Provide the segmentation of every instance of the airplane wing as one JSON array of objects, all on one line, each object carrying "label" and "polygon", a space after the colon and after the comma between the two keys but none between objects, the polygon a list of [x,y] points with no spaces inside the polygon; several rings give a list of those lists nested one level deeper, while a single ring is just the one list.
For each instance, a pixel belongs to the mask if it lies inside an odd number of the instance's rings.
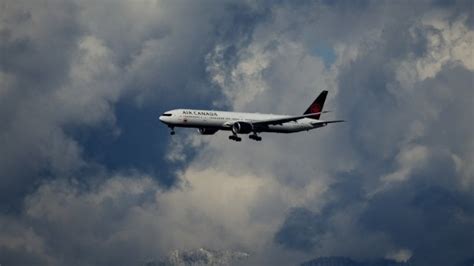
[{"label": "airplane wing", "polygon": [[322,113],[326,113],[329,111],[322,111],[324,112],[310,113],[298,116],[293,116],[275,119],[264,120],[262,121],[250,122],[255,126],[262,126],[273,125],[277,125],[292,121],[296,121],[305,118],[321,114]]}]

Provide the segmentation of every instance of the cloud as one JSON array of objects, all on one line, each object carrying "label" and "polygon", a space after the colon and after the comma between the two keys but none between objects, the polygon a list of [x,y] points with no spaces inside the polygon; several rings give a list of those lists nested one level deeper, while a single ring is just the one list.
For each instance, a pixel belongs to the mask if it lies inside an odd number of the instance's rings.
[{"label": "cloud", "polygon": [[[51,1],[44,4],[10,1],[3,3],[1,29],[3,58],[0,71],[1,96],[0,107],[2,153],[0,163],[1,187],[2,202],[5,208],[16,209],[23,196],[43,178],[67,176],[86,167],[96,167],[95,157],[116,158],[91,146],[104,144],[99,136],[103,127],[106,132],[104,138],[127,138],[130,131],[119,128],[118,124],[131,124],[122,116],[116,116],[123,106],[132,105],[133,111],[158,106],[161,110],[153,109],[156,114],[164,110],[169,103],[179,100],[184,103],[209,102],[214,98],[212,86],[208,88],[204,71],[205,56],[217,37],[210,38],[216,25],[226,34],[230,25],[217,23],[225,16],[227,2],[220,5],[193,5],[156,1],[130,2],[124,1],[111,5],[93,2],[69,3],[61,1]],[[246,5],[234,5],[243,13],[247,12]],[[199,13],[206,8],[208,16],[192,16]],[[129,147],[118,146],[121,154]],[[137,115],[149,117],[147,113],[137,111]],[[80,138],[93,130],[92,137]],[[143,127],[143,131],[151,131],[148,127]],[[51,8],[55,10],[55,14],[50,13]]]},{"label": "cloud", "polygon": [[[199,151],[196,161],[206,167],[220,167],[225,171],[242,174],[248,172],[273,176],[283,187],[304,188],[316,182],[320,191],[294,205],[276,202],[275,206],[283,207],[288,216],[275,238],[277,243],[286,247],[320,255],[341,255],[365,258],[386,257],[403,251],[403,258],[412,257],[418,263],[451,263],[442,259],[441,250],[450,250],[451,258],[461,259],[469,256],[468,248],[472,243],[452,227],[445,233],[435,233],[448,224],[455,223],[465,231],[472,229],[470,207],[466,207],[472,176],[459,168],[463,161],[468,162],[470,158],[472,125],[462,114],[470,111],[472,96],[472,73],[469,50],[471,31],[466,23],[468,14],[458,14],[456,10],[420,5],[415,5],[413,10],[424,10],[424,15],[418,18],[398,4],[387,18],[379,15],[394,6],[386,3],[355,9],[353,13],[368,12],[370,16],[357,17],[347,16],[337,23],[322,16],[313,21],[311,16],[292,16],[318,11],[332,17],[344,12],[342,6],[307,5],[299,6],[282,5],[274,8],[272,19],[258,25],[249,44],[240,48],[235,62],[230,65],[225,63],[225,43],[210,54],[208,71],[235,110],[271,111],[289,113],[303,112],[302,99],[310,102],[315,94],[314,88],[330,88],[329,108],[337,109],[335,116],[347,118],[350,122],[340,128],[332,127],[313,132],[311,136],[301,134],[296,138],[265,135],[264,140],[256,149],[250,145],[229,146],[222,143],[224,139],[212,138],[207,147]],[[335,48],[336,60],[328,68],[320,56],[311,52],[311,43],[293,41],[294,36],[307,36],[330,23],[335,29],[343,25],[351,30],[349,39],[324,35]],[[436,248],[420,238],[398,239],[397,234],[414,235],[429,220],[436,221],[423,233],[443,238]],[[379,228],[376,221],[385,216],[392,218],[381,223],[401,223],[401,228]],[[407,73],[420,73],[408,83],[400,78],[401,66],[408,66]],[[448,238],[460,241],[460,247],[455,251],[449,248]],[[420,205],[416,204],[421,198],[434,196],[433,200]],[[444,37],[444,42],[434,45],[437,33]],[[372,208],[376,208],[380,216],[373,216]],[[433,32],[434,23],[442,30]],[[450,202],[437,210],[434,206]],[[465,218],[457,220],[459,210]],[[397,195],[404,195],[405,199],[399,201]],[[444,208],[458,211],[445,213]],[[431,194],[441,193],[440,198]],[[451,120],[451,125],[442,124]]]},{"label": "cloud", "polygon": [[[0,108],[2,153],[0,157],[1,193],[3,208],[13,210],[16,205],[12,199],[17,197],[25,192],[25,184],[34,182],[40,172],[62,172],[74,169],[83,163],[80,157],[80,147],[72,140],[67,137],[61,129],[58,122],[64,110],[61,105],[51,99],[55,88],[60,86],[68,72],[71,52],[75,50],[75,40],[80,32],[80,28],[75,25],[76,9],[74,5],[64,4],[57,4],[57,14],[51,15],[43,8],[35,4],[23,7],[19,2],[10,2],[2,4],[6,8],[2,14],[2,57],[1,70],[2,84]],[[55,51],[55,56],[49,56],[51,51]],[[49,41],[57,38],[56,42]]]},{"label": "cloud", "polygon": [[[427,51],[422,57],[415,57],[409,54],[406,59],[401,61],[396,72],[398,82],[404,87],[413,87],[413,83],[434,77],[442,68],[446,63],[459,64],[472,71],[474,69],[472,45],[474,38],[473,32],[469,28],[466,22],[468,15],[462,15],[458,17],[453,21],[449,20],[450,13],[443,10],[435,10],[437,11],[427,12],[420,21],[409,29],[410,34],[414,39],[421,38],[425,39]],[[425,34],[419,36],[421,31]]]},{"label": "cloud", "polygon": [[[142,264],[177,249],[207,248],[241,250],[251,254],[249,264],[293,264],[319,256],[349,256],[362,260],[381,257],[412,261],[421,265],[444,265],[469,258],[472,244],[474,171],[471,162],[474,157],[473,127],[468,114],[473,113],[472,16],[462,1],[447,6],[423,2],[408,5],[395,2],[315,2],[297,3],[203,2],[198,4],[155,1],[103,3],[85,2],[70,4],[59,1],[40,5],[16,1],[4,4],[0,25],[4,55],[0,70],[0,141],[3,147],[0,156],[0,190],[5,211],[0,215],[2,263],[64,265]],[[209,137],[182,130],[165,146],[167,130],[150,129],[155,115],[169,107],[183,106],[297,114],[302,113],[322,89],[330,90],[326,108],[334,111],[323,118],[344,118],[349,122],[297,135],[263,134],[263,141],[257,145],[248,139],[239,144],[228,141],[226,132]],[[107,159],[125,156],[112,171]],[[138,157],[150,169],[127,157]]]},{"label": "cloud", "polygon": [[[252,176],[234,176],[212,169],[201,170],[190,169],[180,175],[183,185],[171,190],[164,190],[151,177],[135,175],[120,175],[103,178],[94,184],[85,184],[75,179],[50,181],[43,184],[33,193],[26,198],[21,215],[13,225],[8,216],[1,216],[2,226],[8,230],[8,234],[3,236],[0,248],[7,258],[21,252],[29,252],[36,264],[100,264],[108,262],[123,264],[137,264],[162,256],[173,249],[189,249],[203,246],[219,249],[229,249],[238,247],[242,249],[263,247],[279,225],[278,220],[269,220],[267,215],[259,212],[268,202],[268,196],[283,203],[288,191],[278,191],[281,187],[271,179],[265,179]],[[278,213],[281,218],[284,208],[266,211]],[[14,237],[20,231],[22,238]],[[252,254],[259,250],[251,249]],[[273,195],[277,190],[279,195]]]}]

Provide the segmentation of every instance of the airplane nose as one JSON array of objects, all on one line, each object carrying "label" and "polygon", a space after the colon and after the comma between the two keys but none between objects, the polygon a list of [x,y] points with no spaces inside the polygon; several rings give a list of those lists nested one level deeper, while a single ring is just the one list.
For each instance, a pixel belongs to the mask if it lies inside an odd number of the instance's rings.
[{"label": "airplane nose", "polygon": [[172,119],[171,118],[172,114],[170,113],[164,113],[166,114],[161,114],[159,117],[159,119],[162,123],[167,124],[172,123]]}]

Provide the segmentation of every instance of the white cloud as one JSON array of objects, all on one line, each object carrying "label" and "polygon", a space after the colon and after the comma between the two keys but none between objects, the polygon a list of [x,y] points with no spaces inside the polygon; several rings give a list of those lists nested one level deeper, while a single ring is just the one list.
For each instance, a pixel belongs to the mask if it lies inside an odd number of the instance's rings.
[{"label": "white cloud", "polygon": [[77,50],[73,57],[69,74],[69,82],[56,91],[51,100],[56,108],[60,108],[64,110],[58,113],[62,122],[77,124],[96,124],[105,120],[114,121],[113,105],[118,99],[123,92],[123,78],[121,78],[122,71],[116,65],[114,56],[110,48],[105,46],[103,41],[93,36],[85,36],[79,40]]},{"label": "white cloud", "polygon": [[398,262],[407,262],[412,256],[412,251],[411,251],[408,249],[398,249],[400,250],[393,251],[388,254],[387,254],[386,258],[394,260]]},{"label": "white cloud", "polygon": [[5,263],[11,262],[12,263],[17,263],[21,262],[27,264],[35,263],[38,264],[55,264],[56,260],[48,254],[46,245],[43,239],[35,233],[33,229],[15,219],[12,219],[6,216],[0,216],[0,227],[2,231],[0,238],[0,250],[14,250],[19,253],[23,253],[23,258],[18,258],[14,256],[9,256],[5,253],[2,253],[2,262]]},{"label": "white cloud", "polygon": [[385,183],[396,182],[402,182],[409,178],[411,171],[417,167],[423,167],[423,165],[426,161],[429,155],[429,151],[426,147],[418,145],[417,147],[416,145],[407,148],[407,149],[401,151],[397,156],[397,161],[399,168],[394,172],[381,177],[381,181]]},{"label": "white cloud", "polygon": [[[22,221],[34,225],[24,234],[29,239],[34,238],[26,248],[36,256],[62,258],[58,261],[48,261],[52,264],[70,263],[74,258],[75,250],[79,249],[94,256],[85,259],[89,263],[94,264],[106,261],[132,262],[136,257],[152,259],[176,249],[183,250],[204,247],[219,249],[231,249],[246,250],[256,255],[272,246],[271,239],[289,208],[301,204],[301,197],[294,197],[298,194],[312,197],[319,188],[312,185],[300,190],[290,190],[270,177],[259,177],[252,175],[233,175],[213,168],[199,169],[191,167],[181,174],[182,185],[168,191],[162,190],[156,182],[145,176],[113,176],[86,189],[76,181],[54,181],[42,184],[38,190],[27,198]],[[19,237],[7,245],[17,248],[21,245]],[[118,252],[127,256],[114,258]]]},{"label": "white cloud", "polygon": [[429,12],[421,17],[421,19],[409,29],[412,38],[416,39],[420,37],[414,32],[421,31],[425,34],[421,37],[426,38],[427,52],[420,56],[416,56],[409,53],[406,59],[399,62],[396,72],[398,82],[405,88],[412,88],[416,83],[436,76],[445,64],[459,64],[472,71],[474,70],[474,56],[473,52],[474,36],[474,32],[466,25],[467,16],[461,16],[452,21],[449,20],[450,12],[438,11]]}]

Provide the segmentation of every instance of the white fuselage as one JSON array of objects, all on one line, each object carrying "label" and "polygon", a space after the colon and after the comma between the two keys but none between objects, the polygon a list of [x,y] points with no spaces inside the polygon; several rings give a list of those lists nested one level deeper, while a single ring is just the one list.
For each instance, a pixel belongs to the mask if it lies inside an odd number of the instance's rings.
[{"label": "white fuselage", "polygon": [[[175,109],[164,113],[159,119],[164,123],[171,127],[205,128],[223,130],[232,130],[232,125],[237,122],[243,122],[252,123],[274,119],[280,119],[292,116],[282,115],[250,113],[218,111],[206,110],[180,109]],[[325,126],[325,124],[321,124],[322,120],[308,118],[304,118],[297,121],[291,121],[275,125],[268,125],[258,129],[258,132],[266,132],[289,133],[303,131]]]}]

